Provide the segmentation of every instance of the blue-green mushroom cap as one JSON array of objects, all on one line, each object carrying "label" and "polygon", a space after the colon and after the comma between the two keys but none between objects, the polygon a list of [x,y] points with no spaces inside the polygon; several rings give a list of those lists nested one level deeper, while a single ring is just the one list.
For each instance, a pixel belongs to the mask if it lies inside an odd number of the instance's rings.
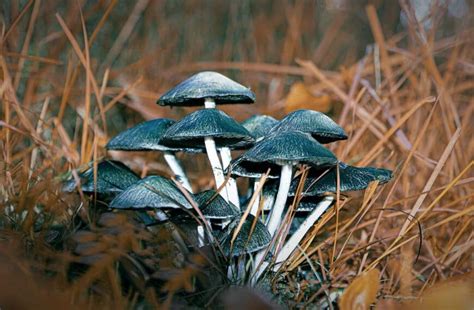
[{"label": "blue-green mushroom cap", "polygon": [[240,210],[236,206],[231,203],[226,202],[215,190],[207,190],[194,195],[194,198],[205,218],[212,219],[230,219],[235,217],[240,214]]},{"label": "blue-green mushroom cap", "polygon": [[253,136],[257,140],[258,140],[268,135],[272,128],[276,126],[280,122],[273,117],[266,115],[254,115],[240,123],[241,125],[249,131]]},{"label": "blue-green mushroom cap", "polygon": [[[221,245],[225,255],[234,257],[255,252],[265,248],[271,242],[271,235],[264,224],[253,216],[249,214],[238,233],[231,248],[231,240],[234,232],[240,221],[240,217],[235,219],[229,226],[227,232],[221,240]],[[256,221],[253,230],[252,229],[254,221]]]},{"label": "blue-green mushroom cap", "polygon": [[109,150],[138,151],[176,151],[176,149],[170,148],[161,144],[160,143],[161,136],[169,127],[175,123],[175,121],[170,119],[162,118],[143,122],[136,125],[123,131],[110,140],[105,147]]},{"label": "blue-green mushroom cap", "polygon": [[172,181],[164,177],[158,176],[149,176],[141,180],[130,186],[114,198],[108,206],[113,209],[159,209],[170,208],[175,209],[182,208],[191,209],[192,206],[183,193]]},{"label": "blue-green mushroom cap", "polygon": [[210,71],[204,71],[196,74],[188,78],[161,96],[157,103],[163,106],[195,106],[204,105],[205,98],[211,98],[218,104],[247,104],[255,102],[255,94],[248,88],[238,83],[219,73]]},{"label": "blue-green mushroom cap", "polygon": [[[371,167],[356,167],[340,163],[339,167],[340,187],[341,192],[364,190],[369,186],[370,182],[377,181],[381,184],[388,182],[392,177],[392,173],[390,170],[386,169]],[[337,192],[337,173],[336,166],[328,169],[311,169],[309,174],[305,182],[302,192],[302,196],[313,196],[322,195],[327,192]],[[290,189],[289,195],[294,197],[299,182],[299,178],[293,180]]]},{"label": "blue-green mushroom cap", "polygon": [[329,117],[323,113],[317,111],[302,109],[304,110],[298,110],[291,113],[284,117],[277,125],[273,127],[272,132],[283,131],[289,131],[296,130],[311,134],[313,137],[321,143],[329,143],[334,141],[347,139],[347,135],[343,129]]},{"label": "blue-green mushroom cap", "polygon": [[[79,174],[81,185],[81,189],[84,193],[113,194],[119,193],[140,179],[132,170],[122,163],[114,160],[104,160],[97,164],[97,171],[95,181],[94,178],[94,169],[92,163],[88,164],[90,168]],[[66,181],[62,189],[67,192],[73,192],[76,187],[76,183],[75,179],[71,179]]]},{"label": "blue-green mushroom cap", "polygon": [[253,171],[259,174],[265,173],[270,167],[272,177],[280,174],[280,166],[287,164],[306,164],[317,167],[332,166],[337,165],[337,159],[334,154],[319,143],[308,134],[298,131],[281,131],[273,134],[256,143],[253,147],[236,159],[231,162],[229,170],[232,171],[234,166],[237,164],[247,171]]},{"label": "blue-green mushroom cap", "polygon": [[217,148],[222,147],[227,147],[231,148],[237,145],[241,145],[244,143],[253,143],[254,139],[250,133],[241,125],[222,111],[215,109],[202,109],[194,112],[186,116],[181,120],[168,128],[162,137],[161,142],[165,145],[170,147],[185,148],[190,148],[205,149],[205,144],[204,139],[211,136],[214,140]]}]

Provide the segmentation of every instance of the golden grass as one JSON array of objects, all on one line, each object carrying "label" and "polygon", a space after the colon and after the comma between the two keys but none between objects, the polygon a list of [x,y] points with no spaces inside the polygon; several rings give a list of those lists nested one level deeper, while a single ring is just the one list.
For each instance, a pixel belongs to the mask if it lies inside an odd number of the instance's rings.
[{"label": "golden grass", "polygon": [[[286,97],[292,84],[304,81],[305,95],[330,102],[332,116],[349,133],[349,140],[329,146],[341,160],[356,165],[370,165],[393,169],[395,178],[383,187],[370,186],[364,193],[337,194],[337,207],[326,213],[286,263],[279,281],[292,293],[289,306],[318,302],[352,282],[356,276],[376,267],[380,272],[380,288],[376,299],[382,304],[388,300],[400,303],[416,298],[435,284],[472,271],[473,157],[473,32],[471,11],[460,21],[447,20],[445,8],[439,7],[432,12],[432,28],[425,28],[408,2],[353,8],[353,12],[343,13],[301,1],[295,3],[262,1],[259,6],[227,5],[216,1],[203,7],[200,1],[184,2],[179,8],[157,1],[140,1],[126,8],[118,0],[85,5],[83,0],[65,5],[53,0],[30,0],[21,8],[14,0],[2,20],[0,60],[0,131],[1,168],[0,173],[0,278],[12,281],[0,281],[0,304],[29,307],[31,299],[47,307],[77,306],[134,307],[143,298],[151,305],[171,305],[171,296],[185,289],[191,295],[216,298],[217,292],[208,292],[188,280],[199,276],[197,270],[205,263],[196,258],[177,272],[184,277],[164,276],[165,271],[176,269],[160,244],[144,248],[138,245],[140,238],[151,238],[148,232],[136,232],[136,238],[112,234],[99,242],[118,247],[92,268],[71,278],[67,271],[78,258],[71,240],[73,233],[86,225],[95,231],[103,231],[87,199],[64,195],[59,190],[60,182],[71,169],[106,156],[122,160],[142,176],[151,173],[170,174],[156,155],[112,152],[107,156],[103,146],[112,135],[144,118],[171,117],[178,119],[191,110],[187,108],[165,109],[154,104],[160,94],[191,73],[200,70],[220,70],[255,90],[259,102],[252,106],[222,108],[240,121],[254,113],[268,113],[280,118],[285,113]],[[182,157],[195,187],[203,189],[213,184],[205,158],[186,155]],[[125,288],[119,280],[119,262],[140,275],[137,279],[151,278],[168,291],[157,291],[146,285],[140,289]],[[297,268],[316,264],[322,281],[318,290],[310,289],[312,282],[295,278]],[[404,11],[408,23],[405,29],[392,17]],[[333,19],[326,23],[315,23],[327,13]],[[370,33],[353,30],[362,24],[370,28]],[[363,52],[373,35],[376,45]],[[365,14],[367,21],[358,20],[357,14]],[[298,108],[314,108],[310,104]],[[155,231],[151,235],[167,234]]]}]

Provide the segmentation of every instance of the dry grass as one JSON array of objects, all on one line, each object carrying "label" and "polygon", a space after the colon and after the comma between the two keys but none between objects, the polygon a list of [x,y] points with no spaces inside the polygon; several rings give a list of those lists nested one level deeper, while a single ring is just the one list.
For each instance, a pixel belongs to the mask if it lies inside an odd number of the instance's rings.
[{"label": "dry grass", "polygon": [[[317,2],[260,1],[226,5],[220,2],[185,1],[179,7],[172,1],[136,1],[133,5],[114,0],[97,2],[73,1],[65,5],[53,0],[30,0],[20,7],[16,0],[5,4],[1,22],[0,85],[1,106],[0,135],[1,164],[0,185],[0,279],[11,279],[11,284],[0,280],[0,307],[10,305],[29,307],[32,299],[44,306],[59,308],[63,305],[125,307],[136,305],[142,296],[151,304],[169,305],[172,294],[196,289],[192,279],[206,263],[196,256],[178,270],[167,254],[166,245],[155,242],[145,249],[140,241],[154,239],[128,220],[118,233],[103,233],[108,226],[98,224],[88,199],[65,196],[57,189],[66,172],[106,155],[104,145],[111,136],[140,120],[166,116],[178,118],[191,110],[179,108],[171,110],[159,107],[154,103],[161,93],[194,71],[208,69],[224,72],[256,90],[258,102],[255,106],[223,108],[239,121],[257,112],[279,117],[295,107],[327,110],[349,134],[349,140],[331,146],[340,159],[355,165],[373,165],[395,170],[395,179],[383,187],[371,186],[363,194],[338,195],[337,208],[327,213],[301,245],[301,251],[292,255],[274,287],[283,282],[289,305],[303,305],[321,300],[345,287],[364,271],[377,268],[381,274],[378,302],[394,301],[391,306],[413,299],[437,283],[468,274],[472,271],[473,157],[474,71],[472,10],[461,21],[448,16],[442,5],[432,10],[430,29],[417,20],[412,7],[404,1],[374,6],[355,6],[347,11],[332,10]],[[71,275],[71,266],[82,256],[72,252],[72,234],[89,226],[101,238],[85,256],[105,254],[94,267]],[[122,160],[142,175],[153,173],[169,174],[163,162],[154,155],[114,153],[108,156]],[[191,156],[183,156],[191,181],[203,190],[212,182],[205,160],[191,160]],[[295,270],[309,264],[317,267],[323,282],[314,291],[314,281],[296,278]],[[303,99],[295,102],[286,97],[297,80],[303,82]],[[120,282],[118,262],[131,272],[133,290]],[[401,9],[405,14],[408,27],[402,28],[398,18]],[[144,262],[148,279],[135,270]],[[164,288],[158,294],[149,283]],[[373,37],[376,45],[366,49]],[[199,293],[210,299],[214,293]],[[151,232],[156,237],[164,232]]]}]

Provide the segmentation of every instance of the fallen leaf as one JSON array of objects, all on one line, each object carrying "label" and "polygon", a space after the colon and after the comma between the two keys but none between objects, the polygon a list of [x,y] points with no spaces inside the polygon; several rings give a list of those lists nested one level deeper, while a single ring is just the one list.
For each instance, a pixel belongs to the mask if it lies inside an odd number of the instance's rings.
[{"label": "fallen leaf", "polygon": [[466,275],[437,283],[433,286],[427,289],[417,300],[407,304],[405,309],[423,309],[438,310],[445,309],[456,310],[473,309],[474,305],[474,274],[472,272]]},{"label": "fallen leaf", "polygon": [[331,108],[331,100],[328,95],[314,96],[302,82],[295,82],[291,87],[288,95],[285,101],[285,112],[289,113],[295,110],[302,109],[307,109],[316,110],[322,112],[328,112]]},{"label": "fallen leaf", "polygon": [[370,305],[376,301],[376,296],[380,285],[379,281],[380,273],[376,268],[358,276],[347,288],[344,292],[339,302],[339,306],[341,310],[364,309],[369,309]]}]

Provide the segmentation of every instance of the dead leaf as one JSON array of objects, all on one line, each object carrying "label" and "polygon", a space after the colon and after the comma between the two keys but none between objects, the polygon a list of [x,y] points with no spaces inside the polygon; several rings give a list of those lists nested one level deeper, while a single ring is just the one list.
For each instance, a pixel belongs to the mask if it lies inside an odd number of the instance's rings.
[{"label": "dead leaf", "polygon": [[431,309],[429,310],[445,309],[456,310],[473,309],[474,287],[474,272],[466,275],[452,279],[440,282],[429,288],[415,301],[408,304],[404,309]]},{"label": "dead leaf", "polygon": [[290,91],[285,101],[285,112],[289,113],[295,110],[302,109],[308,109],[315,110],[323,112],[328,112],[331,108],[331,101],[329,95],[314,96],[302,82],[296,82],[291,86]]},{"label": "dead leaf", "polygon": [[380,285],[379,281],[380,273],[377,269],[373,269],[359,276],[346,288],[339,302],[339,306],[341,310],[364,309],[369,309],[370,305],[376,301],[376,296]]}]

